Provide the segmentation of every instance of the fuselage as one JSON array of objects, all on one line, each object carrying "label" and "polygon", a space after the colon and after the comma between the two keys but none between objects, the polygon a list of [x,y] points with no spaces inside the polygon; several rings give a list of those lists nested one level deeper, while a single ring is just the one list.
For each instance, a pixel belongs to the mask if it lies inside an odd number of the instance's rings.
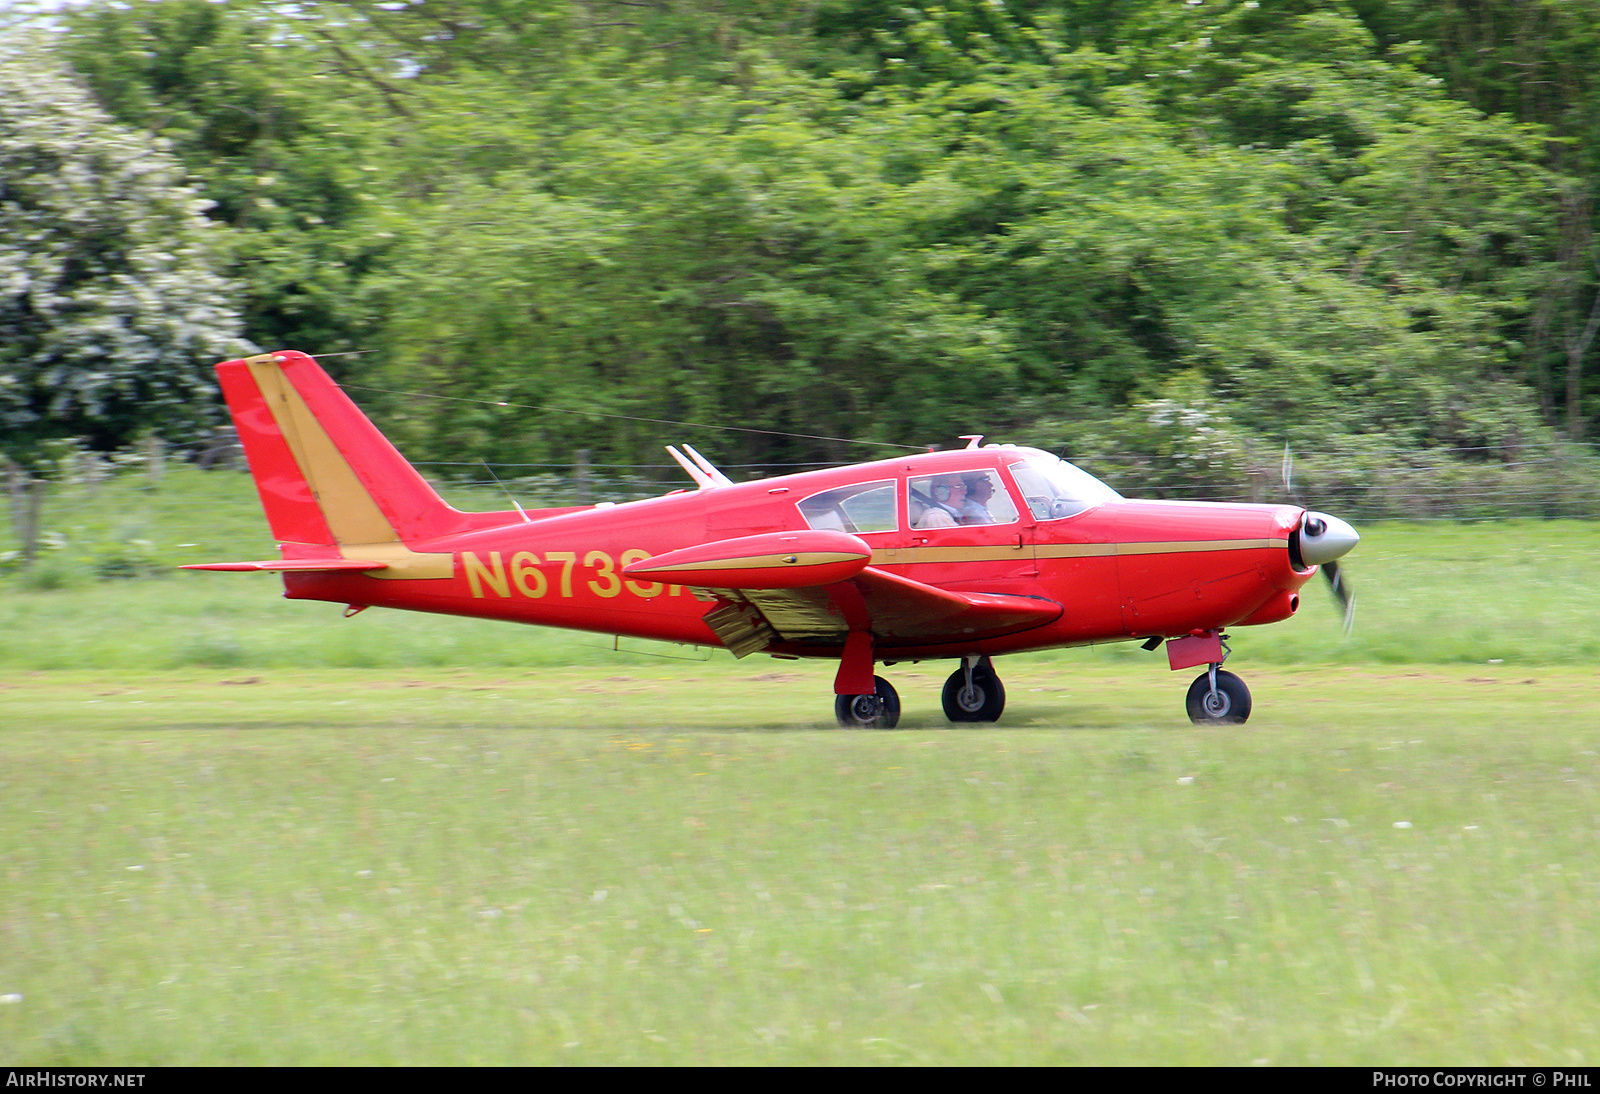
[{"label": "fuselage", "polygon": [[[872,519],[844,529],[871,546],[871,566],[941,589],[1038,598],[1062,605],[1055,620],[1011,633],[970,638],[955,634],[909,643],[878,642],[877,656],[883,660],[999,653],[1154,636],[1173,637],[1284,619],[1296,610],[1299,589],[1317,572],[1291,558],[1291,539],[1305,512],[1296,506],[1128,500],[1088,488],[1077,509],[1042,496],[1036,469],[1047,454],[1009,445],[924,454],[684,492],[622,504],[544,513],[507,512],[486,527],[431,539],[407,539],[405,549],[425,561],[408,576],[403,565],[381,573],[327,572],[285,574],[286,596],[510,621],[709,646],[722,644],[703,619],[709,604],[691,588],[628,577],[623,568],[648,558],[706,542],[848,522],[844,506],[825,511],[813,499],[849,495],[878,500]],[[926,513],[928,482],[986,476],[1002,493],[989,501],[995,523],[934,526]],[[838,657],[838,647],[778,641],[768,653]]]}]

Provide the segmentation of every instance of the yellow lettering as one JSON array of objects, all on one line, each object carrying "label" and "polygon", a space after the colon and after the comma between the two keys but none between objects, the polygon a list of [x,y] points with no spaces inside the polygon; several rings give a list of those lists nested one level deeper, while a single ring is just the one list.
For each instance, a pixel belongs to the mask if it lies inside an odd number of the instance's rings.
[{"label": "yellow lettering", "polygon": [[[473,598],[483,598],[487,592],[502,597],[511,597],[513,584],[517,592],[528,598],[541,598],[551,591],[551,582],[541,568],[546,564],[561,564],[559,595],[571,598],[573,571],[579,560],[579,553],[568,551],[546,551],[543,562],[534,552],[520,551],[512,555],[509,570],[504,563],[500,551],[488,552],[486,561],[474,552],[461,552],[461,562]],[[588,589],[596,596],[609,599],[620,595],[624,587],[638,597],[649,598],[667,593],[675,597],[683,592],[683,586],[623,579],[616,561],[606,552],[593,549],[583,556],[583,564],[596,571],[594,579],[587,582]],[[622,552],[620,568],[651,557],[649,552],[635,548]]]},{"label": "yellow lettering", "polygon": [[563,567],[560,580],[560,596],[569,598],[572,596],[572,588],[571,575],[578,556],[572,552],[546,552],[546,559],[550,562],[563,562]]},{"label": "yellow lettering", "polygon": [[597,595],[604,598],[616,597],[622,590],[622,581],[614,571],[614,563],[609,554],[601,551],[590,551],[585,558],[585,565],[597,569],[600,582],[589,580],[588,587]]},{"label": "yellow lettering", "polygon": [[[518,552],[513,557],[511,563],[511,576],[519,591],[525,596],[531,598],[543,597],[549,586],[540,568],[540,560],[537,555],[529,552]],[[533,580],[533,588],[528,585],[529,577]]]},{"label": "yellow lettering", "polygon": [[507,577],[503,567],[500,552],[489,552],[490,566],[486,567],[474,552],[463,552],[461,557],[464,570],[468,579],[471,595],[476,598],[483,598],[482,583],[487,583],[491,590],[501,597],[508,597],[510,593]]},{"label": "yellow lettering", "polygon": [[[626,586],[633,593],[641,597],[653,597],[661,594],[663,590],[662,584],[657,582],[642,582],[628,579]],[[650,557],[649,553],[640,549],[630,549],[622,554],[620,561],[624,569],[636,562],[642,561]]]}]

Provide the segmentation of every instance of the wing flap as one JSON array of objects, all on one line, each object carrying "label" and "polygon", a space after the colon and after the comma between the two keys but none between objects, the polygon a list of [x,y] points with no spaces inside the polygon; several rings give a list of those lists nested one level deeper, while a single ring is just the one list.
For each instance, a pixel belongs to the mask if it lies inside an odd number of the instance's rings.
[{"label": "wing flap", "polygon": [[758,613],[775,640],[832,645],[843,642],[851,629],[869,630],[878,646],[955,642],[985,638],[1046,625],[1062,615],[1062,604],[1043,598],[942,589],[869,566],[853,577],[830,585],[799,588],[712,589],[723,604],[745,606],[739,613],[715,610],[705,617],[715,630],[714,616],[731,626],[737,621],[739,634],[729,636],[750,652],[758,636],[752,633],[751,609]]}]

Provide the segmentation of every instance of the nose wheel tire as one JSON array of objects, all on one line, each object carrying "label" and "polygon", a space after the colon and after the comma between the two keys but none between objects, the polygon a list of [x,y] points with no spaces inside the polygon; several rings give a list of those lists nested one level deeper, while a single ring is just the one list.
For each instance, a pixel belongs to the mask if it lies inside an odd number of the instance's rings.
[{"label": "nose wheel tire", "polygon": [[835,701],[835,713],[838,724],[845,728],[890,729],[897,727],[901,706],[897,692],[889,682],[881,677],[874,677],[876,693],[856,695],[837,695]]},{"label": "nose wheel tire", "polygon": [[946,680],[942,694],[942,705],[947,718],[952,722],[991,723],[999,720],[1005,705],[1005,692],[999,678],[987,664],[981,664],[973,668],[969,687],[965,668],[958,669]]},{"label": "nose wheel tire", "polygon": [[1246,722],[1251,712],[1252,704],[1250,693],[1243,681],[1235,674],[1219,669],[1216,673],[1216,693],[1212,692],[1209,673],[1203,673],[1191,685],[1186,696],[1186,709],[1191,721],[1198,725],[1234,725]]}]

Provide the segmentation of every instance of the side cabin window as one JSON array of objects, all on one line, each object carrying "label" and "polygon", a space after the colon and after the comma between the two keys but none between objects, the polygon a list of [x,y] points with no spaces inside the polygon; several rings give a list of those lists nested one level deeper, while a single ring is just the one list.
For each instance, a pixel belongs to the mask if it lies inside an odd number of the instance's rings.
[{"label": "side cabin window", "polygon": [[1014,523],[1019,519],[1018,510],[996,472],[991,470],[976,470],[910,478],[908,484],[911,527],[919,529]]},{"label": "side cabin window", "polygon": [[1032,458],[1010,465],[1010,471],[1035,518],[1041,521],[1067,518],[1119,497],[1118,493],[1088,473],[1061,459],[1037,450],[1027,450],[1033,453]]},{"label": "side cabin window", "polygon": [[894,480],[884,480],[840,487],[813,495],[796,503],[810,528],[821,530],[836,530],[852,533],[871,533],[897,530],[898,524]]}]

